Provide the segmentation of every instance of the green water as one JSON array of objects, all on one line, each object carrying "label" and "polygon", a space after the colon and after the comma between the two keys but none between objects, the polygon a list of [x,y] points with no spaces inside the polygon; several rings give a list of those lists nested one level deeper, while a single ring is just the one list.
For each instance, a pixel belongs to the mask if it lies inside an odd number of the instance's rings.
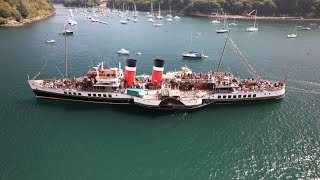
[{"label": "green water", "polygon": [[[39,78],[60,77],[57,67],[62,71],[64,67],[63,38],[57,34],[62,30],[67,16],[67,10],[58,4],[56,15],[45,20],[20,27],[10,28],[0,28],[0,73],[2,81],[0,91],[0,180],[43,179],[167,179],[301,179],[320,178],[320,148],[320,105],[319,94],[293,91],[287,91],[285,98],[281,100],[210,106],[195,111],[179,112],[161,112],[147,111],[139,108],[67,102],[36,100],[26,81],[28,73],[32,78],[48,60],[48,64]],[[170,71],[185,65],[197,72],[206,72],[217,67],[225,36],[216,34],[215,30],[219,25],[210,24],[208,18],[191,18],[185,17],[172,23],[164,22],[164,27],[156,28],[148,22],[146,15],[140,15],[138,24],[121,25],[118,18],[100,17],[101,20],[107,21],[109,25],[91,23],[86,18],[75,13],[78,26],[73,28],[76,34],[68,39],[69,75],[74,76],[85,74],[90,64],[95,65],[102,61],[111,66],[116,66],[120,60],[123,65],[127,56],[118,56],[116,52],[122,47],[131,51],[130,57],[138,60],[138,74],[151,73],[153,58],[166,59],[165,70]],[[259,32],[247,33],[244,29],[252,25],[252,21],[238,21],[239,26],[232,29],[231,35],[250,63],[263,78],[280,80],[288,75],[287,86],[315,91],[320,91],[319,59],[320,33],[318,26],[311,27],[311,31],[299,31],[298,39],[287,39],[285,35],[292,33],[295,22],[275,22],[267,21],[259,22]],[[227,48],[222,68],[244,78],[250,76],[230,48]],[[180,53],[189,50],[190,31],[204,33],[193,37],[193,48],[202,50],[210,56],[203,60],[182,60]],[[47,39],[56,39],[56,44],[45,44]],[[138,51],[142,52],[142,56],[134,55]],[[309,23],[296,23],[304,26]]]}]

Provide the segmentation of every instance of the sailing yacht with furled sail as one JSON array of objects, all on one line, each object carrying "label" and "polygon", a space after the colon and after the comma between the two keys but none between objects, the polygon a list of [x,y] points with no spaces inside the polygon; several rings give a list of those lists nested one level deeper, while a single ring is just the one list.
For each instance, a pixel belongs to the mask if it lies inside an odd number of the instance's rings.
[{"label": "sailing yacht with furled sail", "polygon": [[149,13],[148,18],[154,18],[153,5],[152,1],[151,3],[150,14]]},{"label": "sailing yacht with furled sail", "polygon": [[235,17],[233,22],[228,25],[230,26],[237,26],[237,24],[235,22]]},{"label": "sailing yacht with furled sail", "polygon": [[160,20],[164,18],[161,16],[161,13],[160,4],[159,2],[159,7],[158,16],[157,14],[156,19]]},{"label": "sailing yacht with furled sail", "polygon": [[292,34],[288,34],[287,37],[288,38],[296,38],[298,36],[297,33],[297,26],[295,26],[294,31]]},{"label": "sailing yacht with furled sail", "polygon": [[191,32],[190,42],[189,49],[189,53],[184,53],[182,54],[183,58],[205,58],[209,56],[204,55],[203,52],[200,52],[192,51],[193,35],[193,32]]},{"label": "sailing yacht with furled sail", "polygon": [[169,18],[172,18],[171,10],[171,6],[170,5],[169,9],[170,7],[169,14],[167,14],[168,19]]},{"label": "sailing yacht with furled sail", "polygon": [[72,10],[70,7],[68,15],[69,17],[68,24],[72,26],[77,25],[77,21],[74,20],[74,16],[73,15]]},{"label": "sailing yacht with furled sail", "polygon": [[172,22],[173,21],[171,13],[171,5],[170,7],[170,11],[168,15],[167,13],[167,19],[165,19],[169,22]]},{"label": "sailing yacht with furled sail", "polygon": [[[122,18],[120,21],[121,24],[127,24],[128,22],[123,14],[121,18]],[[123,12],[125,12],[124,9],[124,2],[123,5]]]},{"label": "sailing yacht with furled sail", "polygon": [[255,10],[254,22],[254,26],[253,27],[249,27],[246,29],[248,33],[249,32],[254,32],[258,31],[257,21],[256,17],[257,19],[257,10]]},{"label": "sailing yacht with furled sail", "polygon": [[224,19],[224,25],[222,29],[218,29],[217,28],[216,33],[225,33],[229,32],[227,21],[226,14],[225,12]]},{"label": "sailing yacht with furled sail", "polygon": [[136,23],[138,22],[137,15],[136,5],[134,1],[134,9],[133,20],[132,21]]},{"label": "sailing yacht with furled sail", "polygon": [[153,4],[151,1],[151,10],[149,11],[151,11],[149,15],[148,16],[148,22],[154,22],[154,15],[153,8]]}]

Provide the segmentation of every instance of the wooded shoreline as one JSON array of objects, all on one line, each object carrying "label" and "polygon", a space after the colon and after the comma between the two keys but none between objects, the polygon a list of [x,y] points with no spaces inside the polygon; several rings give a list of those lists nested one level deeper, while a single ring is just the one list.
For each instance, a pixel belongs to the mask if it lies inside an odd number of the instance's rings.
[{"label": "wooded shoreline", "polygon": [[[182,15],[194,17],[204,17],[213,18],[213,19],[217,18],[221,19],[226,17],[228,19],[234,19],[245,20],[249,20],[254,19],[254,16],[250,16],[232,15],[215,15],[205,14],[193,13],[195,14],[190,13],[188,14],[180,14]],[[290,17],[284,16],[280,17],[272,16],[257,16],[256,18],[259,20],[269,20],[286,21],[320,21],[320,18],[312,18],[294,17]]]},{"label": "wooded shoreline", "polygon": [[9,21],[5,24],[0,25],[0,27],[15,27],[22,26],[26,24],[32,23],[38,21],[43,20],[55,14],[55,11],[53,11],[53,12],[47,15],[44,15],[31,18],[23,19],[23,20],[19,22],[14,20]]}]

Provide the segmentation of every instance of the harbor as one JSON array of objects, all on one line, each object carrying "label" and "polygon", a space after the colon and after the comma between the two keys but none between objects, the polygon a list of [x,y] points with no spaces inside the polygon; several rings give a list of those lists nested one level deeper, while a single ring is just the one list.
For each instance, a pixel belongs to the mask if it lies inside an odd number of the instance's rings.
[{"label": "harbor", "polygon": [[[0,73],[5,80],[0,89],[0,145],[1,149],[0,178],[5,179],[183,179],[309,179],[318,178],[319,150],[319,120],[320,106],[319,55],[320,30],[317,22],[303,21],[261,21],[257,18],[258,32],[247,32],[247,28],[254,25],[254,19],[246,20],[235,20],[236,26],[232,27],[226,47],[224,48],[227,34],[217,34],[215,30],[223,28],[224,23],[214,24],[210,18],[180,16],[180,20],[166,21],[166,13],[162,13],[162,27],[156,27],[149,20],[146,12],[138,12],[137,23],[130,21],[125,25],[120,23],[120,16],[109,17],[96,13],[100,20],[108,24],[93,22],[73,9],[73,15],[78,24],[69,27],[73,34],[66,36],[60,34],[68,21],[69,7],[55,4],[56,14],[44,20],[18,27],[0,29],[1,48],[0,59],[2,66]],[[180,97],[179,102],[189,101],[191,97],[209,104],[200,108],[186,109],[179,111],[161,111],[143,106],[141,95],[146,91],[144,98],[153,99],[166,96],[171,97]],[[34,77],[39,86],[47,91],[52,89],[61,92],[62,96],[76,97],[80,96],[99,99],[122,95],[125,100],[120,102],[101,103],[83,102],[82,98],[73,101],[37,99],[29,83]],[[270,93],[283,90],[285,84],[285,97],[258,101],[218,102],[218,96],[223,100],[238,100],[246,98],[257,98],[260,93]],[[207,58],[184,58],[182,54],[191,52],[203,52]],[[100,86],[116,73],[122,73],[120,80],[114,79],[108,88]],[[162,69],[154,60],[164,60],[161,81],[158,71]],[[217,98],[213,103],[204,97],[210,94]],[[287,34],[297,33],[297,38],[287,38]],[[121,49],[128,50],[129,54],[118,54]],[[161,104],[178,103],[172,99]],[[302,27],[309,27],[311,30],[301,31]],[[158,11],[158,4],[154,4],[154,11]],[[234,21],[229,19],[225,24],[229,24]],[[137,60],[134,66],[131,60]],[[225,48],[221,63],[219,62]],[[192,44],[190,38],[192,32]]]}]

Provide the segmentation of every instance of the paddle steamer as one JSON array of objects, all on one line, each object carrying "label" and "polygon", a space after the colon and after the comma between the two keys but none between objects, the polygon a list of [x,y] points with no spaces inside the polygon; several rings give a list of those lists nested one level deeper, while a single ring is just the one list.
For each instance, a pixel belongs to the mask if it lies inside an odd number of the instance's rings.
[{"label": "paddle steamer", "polygon": [[160,59],[155,59],[152,69],[151,76],[147,75],[139,76],[136,75],[137,61],[133,59],[127,59],[125,68],[122,70],[120,62],[118,67],[109,68],[105,69],[102,62],[88,71],[86,76],[82,76],[77,78],[68,78],[66,65],[66,74],[64,78],[44,80],[38,80],[35,78],[27,81],[37,98],[61,100],[112,104],[135,105],[158,109],[193,109],[216,103],[227,103],[243,101],[252,101],[266,99],[279,99],[285,96],[285,81],[269,81],[258,78],[252,79],[241,79],[228,72],[220,72],[219,69],[223,54],[222,54],[217,71],[211,71],[203,73],[198,73],[192,72],[188,67],[182,67],[179,71],[164,73],[164,67],[165,61]]}]

